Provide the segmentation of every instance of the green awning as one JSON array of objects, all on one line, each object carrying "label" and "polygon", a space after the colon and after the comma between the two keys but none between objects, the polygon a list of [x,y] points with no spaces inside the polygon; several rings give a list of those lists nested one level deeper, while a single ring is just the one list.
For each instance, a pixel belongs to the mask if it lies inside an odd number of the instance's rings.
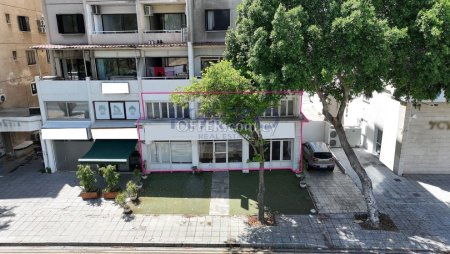
[{"label": "green awning", "polygon": [[126,163],[131,155],[135,150],[137,140],[96,140],[91,148],[82,158],[78,159],[79,162],[86,163],[91,163],[95,162],[100,163]]}]

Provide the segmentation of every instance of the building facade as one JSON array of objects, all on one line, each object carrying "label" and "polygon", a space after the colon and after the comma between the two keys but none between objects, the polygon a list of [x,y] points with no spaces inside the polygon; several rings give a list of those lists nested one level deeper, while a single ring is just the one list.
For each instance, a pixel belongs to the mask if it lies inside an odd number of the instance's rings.
[{"label": "building facade", "polygon": [[46,31],[42,11],[42,4],[40,0],[1,0],[0,5],[0,32],[2,36],[0,46],[0,97],[0,156],[6,154],[12,157],[18,157],[28,152],[34,138],[34,134],[40,130],[41,122],[36,86],[33,82],[36,75],[47,75],[51,74],[50,65],[47,60],[46,50],[34,50],[30,48],[34,45],[47,43]]},{"label": "building facade", "polygon": [[[238,0],[137,0],[133,1],[65,0],[44,0],[44,7],[49,43],[32,47],[37,50],[48,50],[55,72],[49,77],[36,77],[43,124],[41,137],[45,164],[53,170],[75,170],[77,163],[88,163],[97,165],[109,163],[117,164],[121,172],[143,167],[144,172],[169,171],[189,171],[195,168],[202,170],[244,170],[257,168],[256,164],[251,162],[252,152],[247,141],[215,119],[200,114],[198,101],[191,101],[188,106],[175,105],[170,100],[170,95],[176,88],[188,86],[193,78],[200,78],[203,69],[223,58],[226,30],[235,23]],[[302,121],[300,93],[288,96],[266,111],[263,121],[263,134],[267,141],[267,158],[266,167],[273,169],[284,169],[299,170]]]}]

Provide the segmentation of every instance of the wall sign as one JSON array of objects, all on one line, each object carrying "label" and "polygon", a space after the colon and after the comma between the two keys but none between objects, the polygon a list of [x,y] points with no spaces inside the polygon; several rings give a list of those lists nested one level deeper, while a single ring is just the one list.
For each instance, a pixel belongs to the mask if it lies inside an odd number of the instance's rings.
[{"label": "wall sign", "polygon": [[450,130],[450,121],[429,121],[430,129],[431,130],[435,130],[433,129],[440,130]]},{"label": "wall sign", "polygon": [[109,103],[107,102],[94,102],[95,114],[96,119],[101,120],[108,120],[112,117],[110,117],[110,112]]},{"label": "wall sign", "polygon": [[140,118],[140,113],[139,102],[132,102],[126,101],[128,102],[125,102],[126,113],[126,117],[127,119],[131,119],[136,120]]},{"label": "wall sign", "polygon": [[125,108],[125,103],[123,102],[111,102],[109,103],[110,109],[111,119],[115,119],[120,120],[126,119]]}]

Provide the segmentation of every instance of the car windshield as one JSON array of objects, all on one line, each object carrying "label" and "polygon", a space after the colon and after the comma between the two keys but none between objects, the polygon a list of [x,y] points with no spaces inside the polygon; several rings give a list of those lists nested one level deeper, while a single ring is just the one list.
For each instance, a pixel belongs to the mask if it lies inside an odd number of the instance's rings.
[{"label": "car windshield", "polygon": [[314,153],[314,157],[320,159],[330,159],[332,158],[332,154],[328,152],[316,152],[318,153]]}]

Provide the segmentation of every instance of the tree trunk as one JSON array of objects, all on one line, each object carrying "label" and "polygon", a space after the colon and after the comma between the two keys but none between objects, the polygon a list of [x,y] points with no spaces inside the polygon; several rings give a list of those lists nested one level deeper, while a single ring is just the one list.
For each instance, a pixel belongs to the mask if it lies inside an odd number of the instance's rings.
[{"label": "tree trunk", "polygon": [[375,198],[373,194],[372,182],[367,173],[360,163],[353,149],[350,145],[346,136],[346,134],[341,122],[337,121],[333,124],[335,128],[339,138],[342,147],[352,167],[355,171],[362,184],[362,193],[366,202],[368,212],[370,221],[373,226],[378,227],[379,225],[379,212],[377,204]]},{"label": "tree trunk", "polygon": [[265,223],[264,213],[265,213],[264,197],[265,193],[264,172],[264,164],[265,160],[264,155],[264,147],[263,142],[259,142],[260,144],[258,145],[261,161],[260,160],[259,173],[259,187],[257,199],[258,203],[258,219],[260,223],[264,225]]}]

